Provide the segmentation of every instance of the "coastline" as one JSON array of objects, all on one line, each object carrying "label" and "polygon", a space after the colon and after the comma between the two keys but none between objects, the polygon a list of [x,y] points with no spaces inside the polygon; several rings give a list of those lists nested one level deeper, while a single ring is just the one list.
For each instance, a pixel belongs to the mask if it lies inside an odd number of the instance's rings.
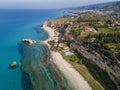
[{"label": "coastline", "polygon": [[53,38],[54,36],[54,32],[55,30],[49,27],[47,27],[47,20],[43,25],[42,29],[43,28],[46,32],[47,31],[49,35],[49,38],[48,39],[43,41],[47,46],[48,44],[49,49],[50,47],[50,46],[47,42]]},{"label": "coastline", "polygon": [[[55,62],[55,64],[58,68],[65,76],[68,81],[72,84],[75,89],[76,90],[92,90],[92,89],[88,83],[79,72],[76,71],[72,66],[72,65],[65,60],[63,59],[62,55],[58,52],[50,51],[51,53],[52,58],[53,62],[54,64]],[[46,21],[43,25],[43,29],[47,31],[49,35],[49,38],[46,40],[42,42],[45,43],[50,49],[50,46],[47,42],[53,38],[54,36],[54,29],[51,28],[47,26],[47,22]]]}]

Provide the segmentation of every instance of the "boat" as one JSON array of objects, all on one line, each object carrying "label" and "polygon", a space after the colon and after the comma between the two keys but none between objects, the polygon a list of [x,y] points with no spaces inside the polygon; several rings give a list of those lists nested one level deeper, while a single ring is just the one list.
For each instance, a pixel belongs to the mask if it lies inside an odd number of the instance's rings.
[{"label": "boat", "polygon": [[8,68],[10,69],[14,69],[18,67],[18,65],[16,61],[13,61],[9,66]]}]

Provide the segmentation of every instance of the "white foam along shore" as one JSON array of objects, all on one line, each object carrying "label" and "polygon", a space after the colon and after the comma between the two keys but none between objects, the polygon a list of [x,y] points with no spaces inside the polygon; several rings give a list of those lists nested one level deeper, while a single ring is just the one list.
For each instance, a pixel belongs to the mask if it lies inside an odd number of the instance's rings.
[{"label": "white foam along shore", "polygon": [[[58,52],[51,51],[51,56],[52,54],[53,61],[59,69],[64,75],[68,81],[72,84],[75,89],[76,90],[92,90],[92,89],[87,82],[83,77],[80,73],[79,75],[79,72],[78,72],[73,68],[71,64],[70,64],[65,60],[63,59],[62,55]],[[43,28],[45,30],[49,33],[50,38],[43,42],[46,44],[49,46],[51,46],[46,42],[50,40],[54,37],[54,30],[46,25],[46,23],[44,23]]]}]

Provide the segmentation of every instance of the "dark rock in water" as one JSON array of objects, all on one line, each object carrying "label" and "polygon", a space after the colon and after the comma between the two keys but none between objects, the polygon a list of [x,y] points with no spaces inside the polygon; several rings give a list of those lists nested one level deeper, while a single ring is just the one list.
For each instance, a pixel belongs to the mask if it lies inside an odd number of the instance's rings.
[{"label": "dark rock in water", "polygon": [[25,89],[22,90],[28,90],[24,88],[28,88],[24,86],[25,85],[27,84],[29,88],[30,83],[31,85],[32,83],[32,88],[31,86],[29,90],[30,90],[74,90],[70,84],[65,78],[64,76],[54,64],[51,59],[50,53],[48,47],[46,45],[42,44],[35,44],[31,46],[23,45],[24,44],[20,45],[19,46],[19,50],[22,56],[21,62],[22,64],[22,68],[21,66],[22,72],[26,73],[25,75],[24,73],[22,79],[27,79],[30,81],[28,82],[27,82],[24,80],[22,82],[23,88]]},{"label": "dark rock in water", "polygon": [[41,27],[42,28],[43,28],[43,24],[39,26]]},{"label": "dark rock in water", "polygon": [[27,44],[30,45],[32,45],[36,43],[38,41],[34,41],[31,39],[23,39],[22,41]]},{"label": "dark rock in water", "polygon": [[43,25],[42,23],[41,25],[39,25],[34,28],[35,30],[40,29],[44,26]]},{"label": "dark rock in water", "polygon": [[39,25],[35,27],[34,30],[38,33],[42,33],[44,31],[42,30],[43,28],[42,29],[43,25]]},{"label": "dark rock in water", "polygon": [[8,68],[10,69],[14,69],[18,67],[18,65],[16,61],[15,61],[11,63]]}]

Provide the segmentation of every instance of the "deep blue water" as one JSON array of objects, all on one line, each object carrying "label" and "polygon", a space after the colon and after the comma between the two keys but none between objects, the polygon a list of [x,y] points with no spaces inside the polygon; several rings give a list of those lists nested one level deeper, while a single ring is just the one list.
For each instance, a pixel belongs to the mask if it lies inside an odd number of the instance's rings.
[{"label": "deep blue water", "polygon": [[36,26],[41,24],[46,20],[53,18],[58,17],[63,15],[63,10],[0,10],[0,90],[22,90],[21,79],[21,72],[20,67],[17,68],[13,70],[8,69],[8,65],[13,61],[17,61],[19,63],[19,67],[21,64],[20,59],[21,61],[21,55],[18,50],[18,45],[16,44],[24,38],[30,38],[34,40],[39,40],[37,39],[43,40],[48,38],[48,34],[43,30],[41,29],[40,33],[36,33],[36,32],[34,29]]}]

